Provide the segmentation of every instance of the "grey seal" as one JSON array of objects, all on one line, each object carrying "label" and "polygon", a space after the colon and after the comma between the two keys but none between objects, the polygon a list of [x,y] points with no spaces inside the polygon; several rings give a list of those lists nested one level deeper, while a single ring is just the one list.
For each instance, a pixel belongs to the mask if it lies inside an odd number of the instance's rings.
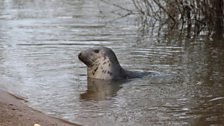
[{"label": "grey seal", "polygon": [[112,49],[105,47],[98,47],[96,48],[90,48],[86,50],[82,51],[78,54],[78,58],[87,66],[87,77],[90,78],[106,80],[121,80],[133,78],[142,77],[143,73],[139,73],[130,71],[128,71],[122,68],[115,54]]}]

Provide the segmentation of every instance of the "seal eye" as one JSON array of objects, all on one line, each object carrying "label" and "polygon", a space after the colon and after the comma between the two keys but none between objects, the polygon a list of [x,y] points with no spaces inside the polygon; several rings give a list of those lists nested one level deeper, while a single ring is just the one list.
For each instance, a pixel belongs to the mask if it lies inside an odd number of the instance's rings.
[{"label": "seal eye", "polygon": [[97,49],[94,50],[95,53],[99,53],[99,50]]}]

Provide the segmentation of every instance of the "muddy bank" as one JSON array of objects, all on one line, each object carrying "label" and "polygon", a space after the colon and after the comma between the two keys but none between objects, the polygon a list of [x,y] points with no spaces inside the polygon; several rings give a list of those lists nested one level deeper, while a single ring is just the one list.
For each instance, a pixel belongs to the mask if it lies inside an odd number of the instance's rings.
[{"label": "muddy bank", "polygon": [[20,100],[14,96],[2,90],[0,90],[0,126],[34,126],[34,124],[38,124],[42,126],[79,126],[62,120],[50,117],[42,113],[35,110],[34,110],[26,105]]}]

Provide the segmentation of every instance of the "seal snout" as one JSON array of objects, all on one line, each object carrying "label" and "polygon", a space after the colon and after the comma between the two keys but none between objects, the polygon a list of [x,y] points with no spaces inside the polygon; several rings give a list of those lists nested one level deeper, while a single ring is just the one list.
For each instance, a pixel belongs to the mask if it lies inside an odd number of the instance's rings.
[{"label": "seal snout", "polygon": [[81,51],[78,55],[78,57],[81,61],[82,57]]},{"label": "seal snout", "polygon": [[88,53],[87,53],[84,51],[83,51],[79,53],[78,56],[79,60],[81,61],[89,67],[90,66],[91,66],[93,61],[90,59]]},{"label": "seal snout", "polygon": [[85,57],[82,53],[81,51],[78,55],[79,60],[86,64],[86,62]]}]

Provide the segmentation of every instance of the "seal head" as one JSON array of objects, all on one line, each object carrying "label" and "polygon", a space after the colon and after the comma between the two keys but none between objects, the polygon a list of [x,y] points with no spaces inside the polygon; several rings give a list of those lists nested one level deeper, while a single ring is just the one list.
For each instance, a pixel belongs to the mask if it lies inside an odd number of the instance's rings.
[{"label": "seal head", "polygon": [[127,77],[127,75],[124,69],[121,67],[115,54],[110,48],[104,47],[99,47],[97,48],[91,48],[83,51],[79,53],[78,57],[87,67],[87,76],[90,78],[100,79],[107,80],[117,80],[126,79]]}]

